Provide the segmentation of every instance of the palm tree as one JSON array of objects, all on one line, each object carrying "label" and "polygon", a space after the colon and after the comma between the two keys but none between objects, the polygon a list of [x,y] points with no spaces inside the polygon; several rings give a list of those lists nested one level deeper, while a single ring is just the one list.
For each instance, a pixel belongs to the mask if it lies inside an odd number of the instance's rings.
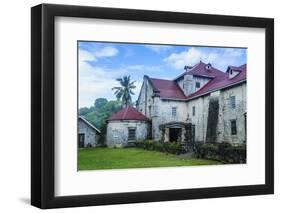
[{"label": "palm tree", "polygon": [[116,91],[114,93],[116,96],[118,101],[119,100],[121,99],[123,106],[129,106],[129,104],[131,104],[132,99],[131,95],[135,95],[134,94],[132,90],[133,89],[137,87],[134,85],[135,81],[133,81],[131,82],[130,76],[124,76],[121,78],[116,79],[120,84],[122,86],[114,87],[111,89]]}]

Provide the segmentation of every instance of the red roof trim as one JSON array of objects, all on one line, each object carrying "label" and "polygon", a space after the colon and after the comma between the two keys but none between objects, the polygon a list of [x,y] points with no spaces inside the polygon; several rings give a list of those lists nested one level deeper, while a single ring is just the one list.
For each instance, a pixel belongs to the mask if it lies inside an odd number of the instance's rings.
[{"label": "red roof trim", "polygon": [[134,108],[130,106],[127,107],[122,109],[108,118],[107,121],[122,120],[132,120],[145,121],[149,121],[149,119],[141,113],[139,112]]},{"label": "red roof trim", "polygon": [[177,100],[181,101],[193,99],[195,97],[199,97],[223,88],[237,84],[246,80],[246,68],[247,68],[246,64],[237,67],[233,66],[228,66],[228,71],[230,68],[235,68],[235,70],[239,70],[239,74],[232,78],[229,78],[228,72],[223,72],[213,67],[206,69],[207,64],[200,62],[187,72],[185,72],[181,75],[188,74],[212,79],[208,83],[198,90],[192,94],[187,97],[185,95],[177,83],[177,79],[179,79],[179,77],[174,80],[168,80],[152,78],[145,76],[148,80],[153,88],[154,94],[162,99],[171,100]]}]

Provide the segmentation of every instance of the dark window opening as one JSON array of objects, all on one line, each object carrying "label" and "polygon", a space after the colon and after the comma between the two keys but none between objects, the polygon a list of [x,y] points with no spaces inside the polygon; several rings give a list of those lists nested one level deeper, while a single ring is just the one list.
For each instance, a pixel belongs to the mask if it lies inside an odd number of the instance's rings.
[{"label": "dark window opening", "polygon": [[200,88],[200,82],[196,82],[196,88]]},{"label": "dark window opening", "polygon": [[195,116],[195,106],[193,106],[192,109],[192,115]]},{"label": "dark window opening", "polygon": [[136,138],[136,129],[132,128],[129,128],[128,135],[128,140],[131,141],[135,140]]},{"label": "dark window opening", "polygon": [[236,120],[231,120],[231,133],[232,135],[236,135],[237,133],[237,131]]},{"label": "dark window opening", "polygon": [[230,104],[232,109],[235,109],[236,107],[236,100],[235,96],[231,96],[230,99]]},{"label": "dark window opening", "polygon": [[175,117],[176,117],[176,115],[177,111],[175,110],[177,110],[176,107],[172,107],[172,116]]},{"label": "dark window opening", "polygon": [[79,133],[78,138],[78,146],[79,148],[83,148],[85,144],[85,134],[83,133]]},{"label": "dark window opening", "polygon": [[149,115],[147,116],[151,117],[151,106],[148,106],[149,111]]},{"label": "dark window opening", "polygon": [[169,131],[169,141],[172,142],[177,142],[181,141],[181,134],[182,132],[181,128],[170,128]]}]

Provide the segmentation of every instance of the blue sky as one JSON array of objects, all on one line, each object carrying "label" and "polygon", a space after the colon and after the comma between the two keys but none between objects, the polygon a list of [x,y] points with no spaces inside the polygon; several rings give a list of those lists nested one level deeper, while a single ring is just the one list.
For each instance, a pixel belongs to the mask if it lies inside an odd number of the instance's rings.
[{"label": "blue sky", "polygon": [[79,107],[88,107],[94,104],[95,99],[102,97],[112,100],[116,99],[111,88],[118,85],[115,79],[126,75],[130,75],[131,79],[135,81],[136,89],[132,100],[136,101],[141,86],[144,74],[155,78],[168,79],[172,79],[184,72],[184,65],[192,66],[198,63],[200,60],[206,63],[210,63],[219,70],[225,71],[228,65],[238,66],[246,63],[246,49],[240,48],[224,48],[189,46],[161,45],[127,44],[129,43],[114,43],[92,42],[78,41],[79,93]]}]

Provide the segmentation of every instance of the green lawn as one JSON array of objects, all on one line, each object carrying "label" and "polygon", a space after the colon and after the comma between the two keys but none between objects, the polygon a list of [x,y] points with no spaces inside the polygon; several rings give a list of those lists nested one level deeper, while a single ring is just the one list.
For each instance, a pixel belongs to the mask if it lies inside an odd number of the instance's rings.
[{"label": "green lawn", "polygon": [[206,160],[202,159],[180,159],[175,155],[163,153],[155,151],[151,151],[145,150],[138,148],[86,148],[84,149],[79,149],[78,154],[78,170],[88,170],[111,169],[138,168],[161,167],[187,166],[198,165],[207,165],[222,164],[217,161]]}]

